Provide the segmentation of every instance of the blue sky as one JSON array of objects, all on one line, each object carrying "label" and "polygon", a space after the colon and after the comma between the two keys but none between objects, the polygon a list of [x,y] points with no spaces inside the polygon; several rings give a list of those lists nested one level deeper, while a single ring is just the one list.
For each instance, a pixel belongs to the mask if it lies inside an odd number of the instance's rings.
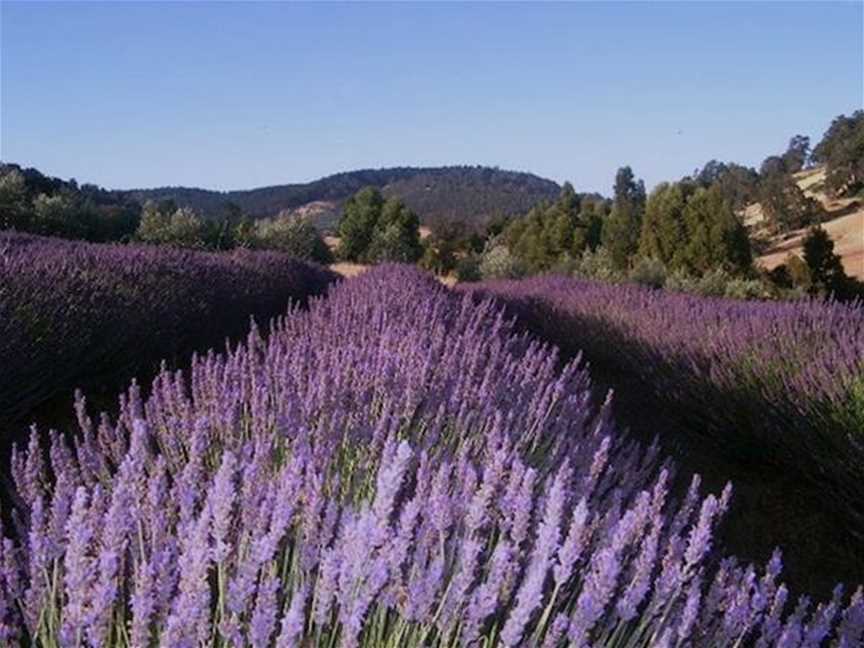
[{"label": "blue sky", "polygon": [[181,185],[228,189],[307,180],[343,170],[398,165],[486,164],[529,171],[588,190],[609,191],[616,167],[629,163],[648,185],[688,173],[712,157],[757,165],[765,156],[783,150],[790,136],[802,132],[817,141],[833,117],[862,107],[864,99],[863,3],[692,2],[666,3],[475,4],[101,3],[22,3],[0,2],[2,73],[0,157],[50,174],[117,188]]}]

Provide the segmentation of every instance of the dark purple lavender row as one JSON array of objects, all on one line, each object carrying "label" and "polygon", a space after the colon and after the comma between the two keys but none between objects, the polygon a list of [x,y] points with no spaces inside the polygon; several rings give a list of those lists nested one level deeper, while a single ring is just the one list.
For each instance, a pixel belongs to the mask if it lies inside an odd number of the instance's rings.
[{"label": "dark purple lavender row", "polygon": [[[612,384],[624,384],[643,393],[645,402],[655,402],[677,429],[697,437],[697,442],[735,461],[789,471],[827,486],[833,502],[839,500],[857,523],[850,530],[864,534],[864,355],[864,309],[860,305],[811,300],[792,303],[758,302],[704,298],[629,286],[613,286],[602,283],[550,276],[518,281],[487,282],[469,289],[499,298],[537,335],[563,348],[582,351],[596,371]],[[686,445],[694,439],[669,440]]]},{"label": "dark purple lavender row", "polygon": [[215,254],[146,246],[100,245],[0,232],[0,422],[20,421],[30,415],[35,407],[56,395],[70,395],[79,386],[91,388],[107,383],[115,391],[137,373],[154,374],[161,359],[186,358],[195,350],[205,351],[230,337],[244,336],[251,316],[262,322],[283,313],[290,301],[305,301],[310,295],[321,294],[336,277],[327,270],[274,253],[239,252]]},{"label": "dark purple lavender row", "polygon": [[0,638],[13,642],[25,635],[41,645],[184,646],[639,646],[856,646],[864,633],[864,603],[860,589],[850,597],[840,587],[826,604],[793,603],[779,579],[779,553],[764,569],[723,558],[714,533],[732,494],[701,496],[698,477],[680,502],[669,496],[670,466],[658,460],[656,447],[644,448],[627,441],[609,420],[609,404],[593,408],[587,372],[573,361],[561,368],[554,350],[515,333],[496,305],[454,295],[412,269],[390,265],[336,286],[328,297],[279,321],[265,341],[254,329],[245,346],[194,360],[190,377],[162,372],[145,401],[134,385],[122,400],[119,419],[93,424],[79,401],[80,428],[71,445],[54,433],[50,448],[41,448],[37,434],[13,460],[13,474],[22,503],[17,538],[0,543]]}]

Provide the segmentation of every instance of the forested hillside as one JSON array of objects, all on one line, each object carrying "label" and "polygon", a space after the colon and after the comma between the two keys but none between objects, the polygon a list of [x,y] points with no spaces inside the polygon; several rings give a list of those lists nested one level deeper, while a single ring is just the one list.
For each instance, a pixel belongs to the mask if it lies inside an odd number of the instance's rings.
[{"label": "forested hillside", "polygon": [[561,188],[555,182],[532,174],[479,166],[449,166],[436,168],[408,167],[360,170],[336,174],[308,183],[279,185],[243,191],[222,192],[180,187],[130,190],[127,194],[139,202],[173,200],[178,206],[192,207],[211,219],[221,217],[232,204],[252,217],[272,217],[285,210],[294,210],[314,202],[324,201],[333,203],[333,210],[316,210],[323,218],[322,226],[331,226],[344,201],[363,187],[372,186],[381,189],[387,197],[400,197],[426,224],[452,219],[484,225],[495,216],[523,213],[542,200],[555,198]]}]

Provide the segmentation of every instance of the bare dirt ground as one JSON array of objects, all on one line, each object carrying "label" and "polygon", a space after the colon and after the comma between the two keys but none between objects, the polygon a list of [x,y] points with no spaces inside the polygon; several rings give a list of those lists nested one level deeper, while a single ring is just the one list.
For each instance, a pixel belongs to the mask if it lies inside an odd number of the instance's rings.
[{"label": "bare dirt ground", "polygon": [[[847,215],[825,222],[823,227],[835,243],[834,252],[840,255],[846,274],[864,281],[864,208],[860,208]],[[757,260],[762,266],[769,270],[783,263],[790,254],[803,255],[802,242],[808,230],[804,229],[794,232],[790,237],[778,242]]]},{"label": "bare dirt ground", "polygon": [[345,262],[340,262],[338,263],[332,264],[328,267],[335,272],[347,278],[358,276],[371,267],[372,266]]},{"label": "bare dirt ground", "polygon": [[[826,196],[822,188],[826,176],[823,167],[799,173],[795,176],[799,186],[806,194],[815,198],[822,203],[827,213],[827,218],[823,223],[823,227],[835,243],[835,251],[841,258],[846,274],[864,281],[864,201],[853,199],[832,199]],[[781,264],[791,255],[803,256],[802,242],[807,232],[806,227],[782,237],[775,237],[771,239],[764,254],[757,259],[757,263],[769,270]],[[760,206],[756,204],[747,207],[744,213],[745,224],[757,233],[764,218]]]}]

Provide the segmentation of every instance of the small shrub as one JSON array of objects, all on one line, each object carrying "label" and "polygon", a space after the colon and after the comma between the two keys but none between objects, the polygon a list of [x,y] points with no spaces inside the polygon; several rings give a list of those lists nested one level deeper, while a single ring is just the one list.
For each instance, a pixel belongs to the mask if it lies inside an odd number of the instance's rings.
[{"label": "small shrub", "polygon": [[474,253],[470,253],[457,261],[455,271],[458,282],[473,282],[480,281],[482,278],[480,267],[480,256]]},{"label": "small shrub", "polygon": [[661,288],[665,285],[667,273],[665,265],[658,259],[642,257],[636,263],[630,271],[627,278],[632,282],[654,288]]},{"label": "small shrub", "polygon": [[526,272],[524,267],[520,260],[512,254],[506,246],[502,245],[496,245],[484,253],[479,265],[479,270],[480,274],[483,279],[515,279],[525,276]]},{"label": "small shrub", "polygon": [[601,246],[595,251],[586,250],[582,255],[575,273],[578,276],[595,279],[608,282],[620,282],[623,278],[614,261],[611,254],[606,248]]}]

